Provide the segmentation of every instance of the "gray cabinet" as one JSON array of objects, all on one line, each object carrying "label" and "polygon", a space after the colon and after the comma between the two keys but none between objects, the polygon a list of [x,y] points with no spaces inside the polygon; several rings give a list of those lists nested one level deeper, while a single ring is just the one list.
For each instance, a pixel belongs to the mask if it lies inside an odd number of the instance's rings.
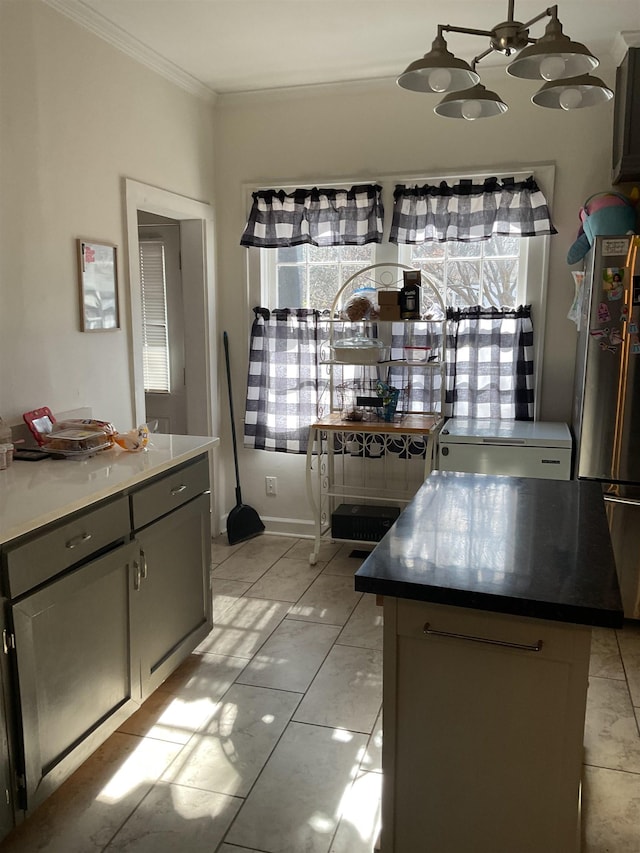
[{"label": "gray cabinet", "polygon": [[612,172],[612,184],[639,180],[640,176],[640,48],[631,47],[616,72]]},{"label": "gray cabinet", "polygon": [[[12,757],[10,751],[10,728],[13,722],[7,687],[8,681],[7,662],[5,657],[0,668],[0,840],[6,836],[13,827],[15,818],[14,809],[16,808],[12,766]],[[0,608],[0,632],[3,638],[6,638],[4,613]]]},{"label": "gray cabinet", "polygon": [[132,601],[135,644],[140,663],[141,693],[144,700],[211,630],[211,603],[209,570],[210,558],[210,503],[208,495],[203,494],[135,533],[139,551],[139,564],[134,581],[135,590]]},{"label": "gray cabinet", "polygon": [[12,604],[24,757],[26,808],[30,811],[58,786],[137,707],[138,686],[131,658],[129,596],[130,579],[137,552],[136,543],[127,543],[80,567]]},{"label": "gray cabinet", "polygon": [[[14,818],[21,819],[54,791],[141,703],[211,630],[209,461],[206,454],[191,462],[172,468],[128,491],[97,503],[3,546],[1,556],[2,578],[7,624],[0,676],[11,676],[0,684],[0,834],[11,828]],[[11,718],[8,737],[2,714],[5,687]]]}]

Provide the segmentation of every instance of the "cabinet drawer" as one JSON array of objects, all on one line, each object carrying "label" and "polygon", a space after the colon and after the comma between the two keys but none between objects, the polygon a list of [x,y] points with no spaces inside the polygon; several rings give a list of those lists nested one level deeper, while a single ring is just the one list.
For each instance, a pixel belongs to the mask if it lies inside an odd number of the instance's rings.
[{"label": "cabinet drawer", "polygon": [[121,497],[116,500],[75,516],[70,520],[49,528],[44,532],[12,548],[7,549],[6,558],[8,595],[15,598],[60,573],[70,566],[87,559],[96,552],[114,542],[129,538],[130,523],[127,497]]},{"label": "cabinet drawer", "polygon": [[[583,654],[584,643],[590,644],[591,629],[584,626],[552,622],[544,620],[437,604],[398,599],[396,615],[396,635],[416,639],[422,639],[426,642],[468,644],[470,648],[483,645],[513,653],[519,653],[541,657],[559,657],[570,660]],[[393,600],[385,597],[385,606],[393,606]]]},{"label": "cabinet drawer", "polygon": [[143,527],[209,489],[209,467],[208,456],[202,456],[192,463],[183,467],[171,471],[131,495],[133,526],[137,530]]}]

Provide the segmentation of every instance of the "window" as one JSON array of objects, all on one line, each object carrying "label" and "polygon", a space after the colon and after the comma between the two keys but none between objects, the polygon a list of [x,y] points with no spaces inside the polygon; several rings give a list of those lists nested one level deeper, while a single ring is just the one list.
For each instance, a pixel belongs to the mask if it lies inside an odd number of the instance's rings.
[{"label": "window", "polygon": [[142,309],[143,359],[144,386],[145,392],[170,392],[169,353],[164,245],[161,241],[140,241],[140,266]]}]

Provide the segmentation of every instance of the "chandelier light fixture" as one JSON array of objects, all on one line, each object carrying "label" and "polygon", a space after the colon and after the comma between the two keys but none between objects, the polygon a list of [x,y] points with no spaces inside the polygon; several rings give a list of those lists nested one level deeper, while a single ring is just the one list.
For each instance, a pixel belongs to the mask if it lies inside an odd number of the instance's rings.
[{"label": "chandelier light fixture", "polygon": [[[483,87],[476,69],[478,62],[495,52],[514,58],[506,68],[507,73],[517,78],[543,81],[543,85],[531,98],[533,103],[543,107],[568,111],[608,102],[614,94],[601,79],[590,74],[600,63],[584,44],[573,41],[563,33],[556,5],[549,7],[524,24],[514,19],[514,0],[508,0],[507,20],[487,30],[439,24],[431,50],[421,58],[411,63],[397,80],[399,86],[411,91],[445,95],[433,110],[440,116],[470,120],[501,115],[509,108],[498,94]],[[469,64],[449,51],[444,36],[445,31],[489,37],[489,47]],[[549,18],[544,35],[537,39],[529,36],[529,27],[545,18]]]}]

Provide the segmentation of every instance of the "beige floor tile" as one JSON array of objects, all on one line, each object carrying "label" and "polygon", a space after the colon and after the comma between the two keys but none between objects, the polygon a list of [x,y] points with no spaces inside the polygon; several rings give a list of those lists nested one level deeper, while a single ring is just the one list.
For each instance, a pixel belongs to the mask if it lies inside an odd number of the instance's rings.
[{"label": "beige floor tile", "polygon": [[369,552],[373,549],[371,545],[352,543],[346,543],[341,545],[339,549],[323,570],[324,574],[338,575],[349,577],[353,576],[364,560],[364,557],[350,557],[351,552]]},{"label": "beige floor tile", "polygon": [[155,785],[105,850],[105,853],[167,853],[171,851],[189,853],[211,853],[221,841],[242,803],[240,799],[187,787],[160,783]]},{"label": "beige floor tile", "polygon": [[617,632],[618,641],[621,652],[623,664],[631,695],[634,706],[640,707],[640,623],[626,621],[623,628]]},{"label": "beige floor tile", "polygon": [[212,653],[194,654],[188,657],[172,675],[159,687],[158,691],[170,694],[186,702],[193,702],[204,699],[214,702],[218,701],[224,694],[249,662],[249,658],[243,658]]},{"label": "beige floor tile", "polygon": [[243,545],[223,562],[212,570],[212,577],[222,578],[253,583],[263,574],[295,544],[297,540],[287,537],[261,535],[242,544]]},{"label": "beige floor tile", "polygon": [[382,778],[379,773],[362,773],[356,779],[343,800],[340,811],[340,819],[337,830],[329,853],[371,853],[380,831],[380,809]]},{"label": "beige floor tile", "polygon": [[363,594],[354,590],[354,583],[352,578],[328,575],[321,573],[296,604],[292,605],[289,611],[288,618],[292,619],[318,622],[340,626],[344,626]]},{"label": "beige floor tile", "polygon": [[611,679],[590,677],[587,699],[587,708],[585,728],[585,764],[617,770],[623,770],[640,773],[640,738],[626,683]]},{"label": "beige floor tile", "polygon": [[234,845],[229,844],[225,843],[218,849],[217,853],[263,853],[263,851],[259,851],[254,849],[250,849],[246,847],[241,848]]},{"label": "beige floor tile", "polygon": [[359,755],[367,742],[364,735],[295,723],[290,723],[238,815],[225,840],[229,843],[275,853],[328,853],[338,822],[341,806],[357,774]]},{"label": "beige floor tile", "polygon": [[370,734],[382,704],[382,653],[377,650],[335,645],[322,665],[294,716],[295,721],[356,731]]},{"label": "beige floor tile", "polygon": [[[315,542],[313,539],[300,539],[287,553],[287,557],[295,559],[301,559],[309,563],[309,557],[313,550]],[[318,563],[326,563],[333,558],[340,549],[340,543],[327,541],[321,542],[318,557]]]},{"label": "beige floor tile", "polygon": [[213,538],[212,537],[211,554],[211,559],[213,564],[217,564],[221,563],[241,548],[243,543],[239,543],[235,545],[229,545],[226,533],[225,533]]},{"label": "beige floor tile", "polygon": [[121,725],[119,731],[128,734],[154,738],[179,744],[185,744],[197,729],[211,719],[216,709],[216,702],[206,698],[185,701],[165,692],[155,691],[144,703],[141,708]]},{"label": "beige floor tile", "polygon": [[164,780],[205,790],[242,797],[246,797],[300,701],[300,694],[235,684],[226,694],[215,715],[204,729],[195,735],[164,775]]},{"label": "beige floor tile", "polygon": [[383,644],[383,607],[376,604],[376,595],[364,594],[352,613],[340,634],[337,642],[341,644],[382,650]]},{"label": "beige floor tile", "polygon": [[589,674],[597,677],[603,677],[624,680],[625,675],[615,629],[597,628],[592,629],[591,653]]},{"label": "beige floor tile", "polygon": [[285,690],[302,693],[308,688],[338,635],[339,631],[338,627],[286,619],[281,624],[247,666],[237,680],[239,683]]},{"label": "beige floor tile", "polygon": [[583,779],[583,820],[582,853],[637,853],[640,848],[640,775],[594,767],[585,767]]},{"label": "beige floor tile", "polygon": [[122,824],[126,820],[181,749],[179,744],[115,733],[20,827],[3,841],[1,847],[3,853],[91,853],[102,850]]},{"label": "beige floor tile", "polygon": [[288,603],[243,597],[226,609],[210,633],[196,649],[196,653],[213,653],[243,657],[252,657],[286,615],[290,606]]},{"label": "beige floor tile", "polygon": [[227,608],[234,604],[250,588],[251,584],[247,582],[233,581],[222,578],[212,578],[211,582],[213,602],[213,621],[215,626]]},{"label": "beige floor tile", "polygon": [[323,567],[320,563],[313,567],[306,561],[299,559],[292,559],[287,555],[276,562],[257,582],[252,585],[246,593],[246,597],[255,597],[289,602],[294,603],[299,599],[312,583]]}]

